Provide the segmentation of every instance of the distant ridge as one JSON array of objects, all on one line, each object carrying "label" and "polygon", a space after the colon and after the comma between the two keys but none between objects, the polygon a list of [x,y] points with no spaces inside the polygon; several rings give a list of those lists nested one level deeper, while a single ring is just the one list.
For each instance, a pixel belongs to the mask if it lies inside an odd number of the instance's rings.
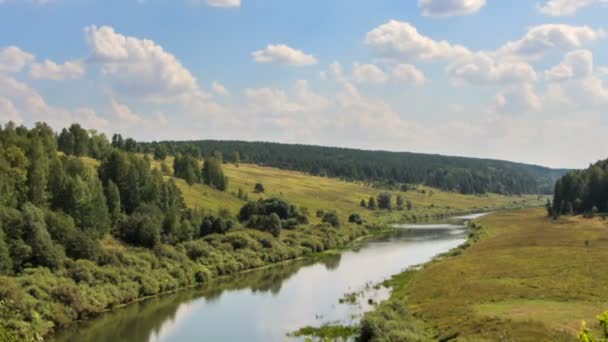
[{"label": "distant ridge", "polygon": [[221,153],[226,161],[235,162],[237,151],[241,161],[248,162],[290,170],[295,170],[317,175],[362,181],[383,183],[390,186],[405,183],[426,185],[467,194],[497,193],[506,194],[547,194],[552,193],[556,180],[571,170],[563,169],[556,169],[535,165],[492,159],[487,159],[406,152],[377,151],[348,148],[266,142],[199,140],[197,141],[165,141],[160,143],[167,146],[172,153],[189,153],[196,150],[208,155],[216,151]]}]

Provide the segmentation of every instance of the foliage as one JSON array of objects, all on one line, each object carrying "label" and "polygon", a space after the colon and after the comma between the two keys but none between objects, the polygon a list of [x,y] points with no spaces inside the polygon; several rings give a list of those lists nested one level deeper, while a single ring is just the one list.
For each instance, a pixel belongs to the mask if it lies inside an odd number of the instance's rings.
[{"label": "foliage", "polygon": [[554,196],[551,211],[553,216],[573,214],[586,214],[593,215],[599,212],[608,212],[608,160],[604,160],[592,165],[587,170],[574,171],[567,174],[558,180],[555,185]]},{"label": "foliage", "polygon": [[221,159],[212,157],[205,159],[202,171],[202,176],[204,184],[221,191],[227,190],[228,186],[228,178],[224,175],[221,164]]},{"label": "foliage", "polygon": [[[549,193],[556,179],[563,175],[567,170],[555,170],[537,166],[494,160],[468,158],[400,152],[372,151],[317,146],[295,145],[261,142],[223,141],[163,142],[175,153],[196,148],[210,152],[219,151],[225,156],[231,156],[234,151],[239,151],[239,157],[242,162],[247,162],[285,169],[301,171],[316,175],[325,175],[350,180],[357,180],[390,184],[404,183],[423,184],[437,188],[469,194],[487,192],[509,194],[532,193]],[[233,155],[229,161],[235,162]]]},{"label": "foliage", "polygon": [[378,199],[377,201],[379,210],[380,209],[385,209],[390,210],[392,207],[392,197],[390,192],[383,192],[378,195]]}]

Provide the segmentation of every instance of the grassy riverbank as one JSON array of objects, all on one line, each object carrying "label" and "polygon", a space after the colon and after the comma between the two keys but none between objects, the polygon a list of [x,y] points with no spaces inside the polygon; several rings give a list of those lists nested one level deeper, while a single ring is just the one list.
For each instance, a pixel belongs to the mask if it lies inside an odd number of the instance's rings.
[{"label": "grassy riverbank", "polygon": [[382,304],[376,312],[367,315],[363,325],[379,336],[391,336],[405,327],[419,327],[422,321],[426,327],[417,329],[415,335],[418,339],[488,341],[504,340],[511,341],[573,341],[583,320],[595,324],[595,317],[608,307],[608,293],[605,289],[608,279],[608,274],[602,271],[608,262],[608,222],[600,218],[567,217],[555,220],[546,217],[546,212],[540,208],[491,214],[476,221],[479,226],[481,239],[457,255],[432,262],[413,274],[406,273],[393,279],[394,291],[390,300]]}]

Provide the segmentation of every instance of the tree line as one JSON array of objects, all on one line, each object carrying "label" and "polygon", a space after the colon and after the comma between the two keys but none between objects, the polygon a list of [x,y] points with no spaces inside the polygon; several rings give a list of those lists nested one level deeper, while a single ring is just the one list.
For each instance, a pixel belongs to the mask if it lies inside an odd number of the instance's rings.
[{"label": "tree line", "polygon": [[556,170],[538,166],[495,160],[444,156],[401,152],[374,151],[316,146],[281,144],[264,142],[218,141],[205,140],[203,141],[177,141],[157,142],[142,144],[142,148],[152,150],[164,145],[169,154],[191,155],[196,158],[221,153],[227,161],[235,163],[246,162],[285,169],[301,171],[314,175],[377,183],[386,186],[398,186],[402,184],[422,184],[450,191],[454,191],[466,194],[479,194],[488,192],[505,194],[550,193],[556,180],[568,170]]},{"label": "tree line", "polygon": [[557,181],[555,185],[553,202],[548,204],[548,208],[549,214],[554,216],[578,214],[590,214],[600,212],[608,212],[608,160],[603,160],[591,165],[587,169],[569,172]]}]

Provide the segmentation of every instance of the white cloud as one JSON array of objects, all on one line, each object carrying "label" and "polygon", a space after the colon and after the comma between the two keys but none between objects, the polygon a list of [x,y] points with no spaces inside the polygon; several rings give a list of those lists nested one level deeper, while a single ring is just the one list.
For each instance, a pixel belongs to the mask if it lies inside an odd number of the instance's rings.
[{"label": "white cloud", "polygon": [[269,44],[265,49],[256,51],[251,54],[255,62],[260,63],[269,63],[296,66],[307,66],[317,64],[317,60],[313,55],[307,54],[302,51],[283,44],[275,45]]},{"label": "white cloud", "polygon": [[[104,131],[109,127],[109,122],[103,118],[99,117],[92,108],[77,108],[73,110],[49,105],[40,94],[28,85],[13,78],[0,75],[0,92],[7,100],[11,102],[11,107],[18,113],[21,120],[29,124],[39,121],[45,121],[53,127],[58,128],[65,127],[74,122],[78,122],[87,127]],[[9,107],[6,102],[4,106]]]},{"label": "white cloud", "polygon": [[523,57],[535,58],[540,57],[547,51],[551,49],[568,50],[578,49],[589,43],[605,37],[605,32],[601,30],[595,30],[587,26],[575,26],[563,24],[545,24],[530,28],[526,34],[519,40],[506,43],[504,46],[497,50],[497,54],[504,56],[515,55]]},{"label": "white cloud", "polygon": [[418,84],[416,85],[422,84],[426,82],[426,78],[423,72],[418,69],[413,65],[409,64],[399,64],[394,67],[392,73],[394,78],[399,81],[412,84]]},{"label": "white cloud", "polygon": [[10,73],[17,72],[21,71],[26,65],[34,61],[35,57],[31,54],[26,52],[15,46],[9,46],[4,48],[0,48],[0,72],[6,72]]},{"label": "white cloud", "polygon": [[562,81],[570,79],[590,77],[593,72],[593,54],[587,50],[577,50],[575,51],[569,52],[561,63],[553,67],[545,72],[545,78],[549,81]]},{"label": "white cloud", "polygon": [[112,98],[105,114],[112,120],[114,130],[115,129],[127,130],[132,129],[156,129],[160,126],[165,126],[170,123],[169,121],[164,115],[159,113],[151,117],[147,117],[141,114],[135,112],[125,104],[119,102]]},{"label": "white cloud", "polygon": [[418,0],[418,6],[422,9],[423,15],[427,16],[442,17],[446,17],[472,14],[477,12],[486,5],[486,0]]},{"label": "white cloud", "polygon": [[13,104],[9,99],[0,96],[0,125],[11,121],[17,124],[21,124],[23,120],[22,119],[19,113]]},{"label": "white cloud", "polygon": [[493,82],[498,83],[504,83],[533,82],[537,80],[537,75],[533,67],[527,63],[519,61],[498,61],[487,53],[479,52],[459,60],[447,67],[447,72],[450,78],[454,81],[472,84],[489,83]]},{"label": "white cloud", "polygon": [[230,94],[228,90],[225,87],[225,86],[220,83],[216,81],[215,80],[212,84],[212,91],[216,94],[222,96],[226,96]]},{"label": "white cloud", "polygon": [[114,90],[123,95],[138,97],[154,102],[164,102],[178,99],[189,100],[193,98],[206,96],[198,86],[196,78],[181,63],[176,57],[151,40],[132,37],[117,33],[112,27],[106,26],[99,27],[95,26],[89,26],[85,30],[91,51],[89,62],[102,63],[104,75],[110,79]]},{"label": "white cloud", "polygon": [[300,106],[289,99],[286,92],[280,89],[268,87],[264,87],[260,88],[249,88],[245,90],[245,94],[251,105],[251,107],[255,112],[262,113],[269,115],[274,115],[282,113],[292,113],[300,110]]},{"label": "white cloud", "polygon": [[241,0],[206,0],[206,2],[209,6],[218,7],[240,7],[241,5]]},{"label": "white cloud", "polygon": [[600,74],[604,75],[608,75],[608,67],[598,67],[598,70]]},{"label": "white cloud", "polygon": [[542,13],[551,16],[562,16],[571,15],[575,13],[579,10],[586,7],[597,4],[607,3],[608,1],[604,0],[549,0],[543,5],[538,5],[538,10]]},{"label": "white cloud", "polygon": [[366,35],[365,43],[369,46],[387,57],[408,61],[414,61],[449,60],[469,55],[470,51],[465,47],[458,45],[454,45],[446,41],[437,41],[429,37],[420,34],[416,28],[409,23],[393,20],[390,21],[375,28]]},{"label": "white cloud", "polygon": [[540,111],[543,106],[542,100],[534,91],[532,85],[528,84],[512,86],[500,92],[496,95],[495,102],[496,109],[501,112],[520,114],[529,110]]},{"label": "white cloud", "polygon": [[32,78],[39,79],[57,80],[74,79],[79,79],[83,77],[85,73],[85,69],[84,64],[80,61],[68,61],[61,65],[49,60],[46,60],[42,63],[35,63],[30,66],[30,74]]},{"label": "white cloud", "polygon": [[388,76],[377,66],[373,64],[362,64],[355,62],[353,65],[353,76],[354,80],[358,83],[381,84],[385,83],[388,79]]}]

